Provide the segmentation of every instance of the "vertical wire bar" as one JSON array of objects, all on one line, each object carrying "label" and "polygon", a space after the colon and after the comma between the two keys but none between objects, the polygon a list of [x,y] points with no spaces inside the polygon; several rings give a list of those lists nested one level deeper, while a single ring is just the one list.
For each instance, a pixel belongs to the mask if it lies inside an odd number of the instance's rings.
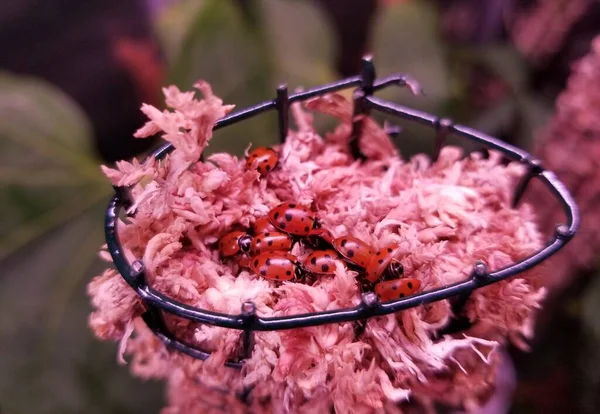
[{"label": "vertical wire bar", "polygon": [[368,115],[370,111],[369,107],[365,104],[365,98],[373,94],[374,88],[374,84],[376,73],[371,55],[363,58],[363,69],[361,75],[361,82],[360,87],[355,90],[353,94],[353,107],[352,128],[349,143],[351,153],[354,158],[363,161],[367,158],[360,149],[360,141],[362,133],[364,116]]},{"label": "vertical wire bar", "polygon": [[[448,325],[437,332],[437,338],[441,337],[445,335],[463,331],[469,328],[472,324],[468,317],[463,316],[462,314],[467,303],[472,294],[472,290],[468,290],[458,294],[454,298],[450,298],[453,316]],[[470,276],[477,284],[486,284],[486,283],[490,276],[486,264],[482,261],[477,261],[474,266]]]},{"label": "vertical wire bar", "polygon": [[349,141],[349,145],[351,153],[354,159],[363,161],[367,158],[360,149],[360,138],[362,134],[363,117],[367,111],[364,103],[365,95],[364,91],[359,88],[354,91],[353,96],[353,107],[352,128]]},{"label": "vertical wire bar", "polygon": [[374,292],[365,292],[361,298],[360,311],[365,317],[365,319],[359,319],[355,321],[354,332],[357,340],[365,331],[368,320],[370,313],[373,309],[379,305],[379,299]]},{"label": "vertical wire bar", "polygon": [[513,208],[517,207],[530,182],[533,177],[539,174],[543,171],[543,168],[540,160],[534,159],[526,159],[525,162],[527,162],[527,170],[525,174],[521,179],[517,185],[515,191],[512,203]]},{"label": "vertical wire bar", "polygon": [[127,210],[131,207],[133,203],[131,197],[131,195],[128,188],[124,186],[113,186],[113,188],[119,200],[119,204],[123,206],[125,210]]},{"label": "vertical wire bar", "polygon": [[243,354],[242,359],[246,359],[250,357],[252,352],[253,344],[253,331],[252,326],[255,321],[256,317],[256,306],[253,302],[249,301],[243,303],[241,316],[243,321],[243,325],[244,327],[242,333],[243,350]]},{"label": "vertical wire bar", "polygon": [[128,281],[131,286],[135,289],[139,288],[146,284],[145,270],[145,266],[141,260],[137,260],[132,263],[131,267],[131,271],[129,275]]},{"label": "vertical wire bar", "polygon": [[362,58],[363,67],[361,78],[361,88],[364,92],[366,96],[372,95],[374,91],[374,84],[376,76],[376,72],[372,57],[369,55]]},{"label": "vertical wire bar", "polygon": [[278,113],[279,143],[283,144],[286,140],[287,136],[289,127],[289,101],[288,88],[286,84],[281,84],[283,85],[278,86],[277,91],[276,106]]}]

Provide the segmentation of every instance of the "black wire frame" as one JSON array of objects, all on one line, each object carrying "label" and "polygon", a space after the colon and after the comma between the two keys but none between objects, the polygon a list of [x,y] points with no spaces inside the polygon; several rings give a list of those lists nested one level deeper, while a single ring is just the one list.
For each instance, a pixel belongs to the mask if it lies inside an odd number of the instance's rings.
[{"label": "black wire frame", "polygon": [[[126,282],[136,291],[147,309],[142,317],[150,329],[170,348],[203,360],[207,359],[211,354],[175,338],[166,328],[160,310],[198,323],[241,330],[243,355],[239,359],[226,361],[227,366],[240,368],[252,350],[252,332],[257,331],[268,331],[309,327],[327,324],[357,321],[398,312],[424,304],[455,297],[465,298],[474,290],[506,279],[532,268],[556,253],[568,243],[578,230],[580,221],[578,207],[569,192],[555,174],[544,169],[539,161],[525,151],[488,135],[467,127],[454,124],[451,120],[438,117],[375,97],[372,93],[391,85],[408,86],[415,91],[420,91],[417,82],[405,74],[397,74],[376,80],[374,66],[371,57],[364,57],[363,62],[363,72],[359,75],[290,95],[286,85],[278,86],[276,98],[229,114],[215,122],[214,130],[239,122],[266,111],[275,109],[278,114],[279,136],[280,142],[284,142],[288,132],[288,113],[290,104],[355,86],[353,96],[355,116],[376,111],[434,128],[435,133],[433,159],[437,159],[446,137],[452,134],[482,144],[487,147],[502,152],[508,159],[524,164],[528,170],[515,189],[513,204],[517,205],[532,179],[540,180],[559,201],[566,218],[566,223],[557,225],[551,238],[543,248],[526,258],[505,268],[490,273],[483,262],[475,262],[470,278],[464,281],[381,304],[373,292],[364,293],[360,304],[355,307],[329,311],[278,317],[258,317],[253,302],[244,302],[240,314],[234,315],[215,312],[192,307],[168,297],[150,287],[146,281],[143,263],[139,259],[130,264],[124,255],[116,228],[120,209],[131,205],[127,188],[115,187],[115,195],[109,203],[105,217],[105,235],[108,249],[116,267]],[[360,152],[358,143],[361,133],[362,117],[354,117],[350,141],[350,146],[353,156],[358,159],[366,158]],[[174,149],[170,143],[158,149],[152,156],[160,160]]]}]

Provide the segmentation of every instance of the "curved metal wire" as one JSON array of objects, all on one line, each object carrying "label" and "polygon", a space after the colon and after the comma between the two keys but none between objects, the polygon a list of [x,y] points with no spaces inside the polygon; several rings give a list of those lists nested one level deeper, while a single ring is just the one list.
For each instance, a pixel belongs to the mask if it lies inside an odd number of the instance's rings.
[{"label": "curved metal wire", "polygon": [[[364,72],[360,75],[291,95],[287,94],[287,88],[284,84],[277,89],[277,98],[230,114],[216,122],[214,129],[221,128],[273,109],[277,110],[279,119],[280,141],[284,141],[287,134],[289,104],[351,87],[357,87],[354,94],[354,114],[365,114],[375,111],[432,127],[436,132],[434,143],[433,159],[437,159],[447,135],[457,135],[502,152],[509,159],[525,164],[528,170],[516,188],[512,203],[516,206],[533,178],[540,180],[558,200],[565,214],[566,223],[557,225],[553,236],[545,247],[528,257],[510,266],[490,273],[483,262],[475,263],[469,279],[449,286],[427,291],[386,303],[380,303],[373,292],[363,294],[361,303],[355,307],[330,311],[269,318],[257,317],[254,305],[250,302],[244,303],[240,314],[231,315],[195,308],[169,298],[147,285],[142,262],[138,260],[130,264],[126,259],[116,231],[118,217],[121,207],[130,206],[127,189],[120,187],[115,188],[116,194],[109,203],[105,218],[105,235],[108,248],[117,269],[126,281],[139,295],[148,309],[144,316],[145,322],[167,346],[199,359],[207,359],[210,354],[178,340],[166,329],[160,310],[195,322],[242,331],[243,356],[238,360],[228,361],[226,365],[239,368],[251,351],[252,332],[299,328],[326,324],[356,321],[389,314],[424,304],[455,297],[465,298],[474,290],[516,275],[535,266],[559,251],[575,234],[579,226],[579,213],[575,202],[565,187],[552,172],[544,170],[539,161],[527,152],[488,135],[445,119],[372,96],[373,92],[391,85],[408,86],[414,90],[417,86],[416,82],[406,75],[397,74],[376,81],[374,67],[370,58],[364,58]],[[358,159],[365,158],[360,152],[358,144],[361,128],[361,117],[354,118],[350,144],[353,155]],[[152,156],[160,160],[173,150],[172,144],[167,144],[157,150]]]}]

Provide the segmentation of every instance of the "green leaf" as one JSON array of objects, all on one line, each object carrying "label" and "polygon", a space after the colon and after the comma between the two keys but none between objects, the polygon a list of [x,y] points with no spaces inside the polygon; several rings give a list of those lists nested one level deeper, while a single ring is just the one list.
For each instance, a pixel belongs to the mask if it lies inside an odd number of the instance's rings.
[{"label": "green leaf", "polygon": [[98,162],[89,149],[92,138],[91,126],[84,113],[73,100],[52,85],[37,79],[0,72],[0,197],[3,201],[0,205],[0,260],[36,238],[76,216],[101,200],[108,198],[110,187],[98,168]]},{"label": "green leaf", "polygon": [[[234,104],[240,109],[274,97],[276,85],[273,81],[272,57],[264,37],[263,26],[259,20],[262,15],[254,13],[250,16],[245,16],[233,1],[205,0],[190,23],[178,52],[172,63],[168,83],[174,84],[185,90],[190,90],[197,80],[203,79],[210,83],[215,93],[228,104]],[[268,144],[276,141],[276,116],[271,113],[244,122],[217,132],[208,149],[208,153],[224,151],[240,154],[250,141],[256,144]]]},{"label": "green leaf", "polygon": [[169,5],[162,6],[161,12],[154,19],[155,30],[161,44],[163,52],[168,62],[174,62],[181,52],[181,48],[183,41],[189,30],[195,18],[199,12],[206,4],[206,0],[180,0]]},{"label": "green leaf", "polygon": [[526,64],[522,57],[513,46],[501,44],[503,45],[488,45],[484,48],[476,49],[478,60],[504,80],[515,94],[522,93],[527,87],[527,76],[528,72]]},{"label": "green leaf", "polygon": [[287,83],[291,94],[297,86],[307,88],[325,83],[331,82],[337,78],[337,74],[333,69],[332,60],[334,49],[333,33],[332,28],[321,9],[315,2],[293,1],[281,1],[261,0],[259,4],[264,18],[266,35],[274,55],[275,73],[275,79],[281,83]]},{"label": "green leaf", "polygon": [[425,110],[436,110],[441,102],[449,97],[448,72],[444,58],[444,51],[438,38],[437,19],[438,11],[435,5],[427,2],[402,2],[381,8],[374,24],[372,38],[374,61],[378,71],[378,77],[400,72],[410,75],[421,84],[425,92],[426,96],[413,96],[407,88],[399,89],[391,88],[378,94],[382,97]]}]

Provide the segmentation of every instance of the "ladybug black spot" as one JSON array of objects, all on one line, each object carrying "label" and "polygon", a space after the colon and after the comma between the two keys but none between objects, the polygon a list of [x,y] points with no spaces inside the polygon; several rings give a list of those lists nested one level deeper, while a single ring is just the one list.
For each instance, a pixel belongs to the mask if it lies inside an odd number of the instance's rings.
[{"label": "ladybug black spot", "polygon": [[290,213],[286,213],[285,216],[285,218],[288,222],[292,220],[292,215]]},{"label": "ladybug black spot", "polygon": [[393,285],[392,288],[393,291],[396,291],[398,289],[397,285]]},{"label": "ladybug black spot", "polygon": [[347,254],[349,258],[350,257],[353,257],[354,255],[354,251],[352,250],[348,250]]},{"label": "ladybug black spot", "polygon": [[285,222],[281,222],[280,221],[279,226],[281,229],[285,229],[286,225],[286,224]]},{"label": "ladybug black spot", "polygon": [[387,251],[390,253],[393,251],[392,248],[388,248]]},{"label": "ladybug black spot", "polygon": [[378,256],[381,255],[381,251],[379,251],[375,254]]},{"label": "ladybug black spot", "polygon": [[269,266],[271,265],[271,259],[267,259],[266,261],[266,265]]},{"label": "ladybug black spot", "polygon": [[405,296],[405,294],[404,293],[400,293],[400,298],[406,297]]},{"label": "ladybug black spot", "polygon": [[269,165],[267,165],[266,168],[267,171],[270,171],[271,170],[271,166]]},{"label": "ladybug black spot", "polygon": [[267,272],[266,269],[262,269],[260,272],[260,273],[262,276],[266,276]]},{"label": "ladybug black spot", "polygon": [[343,247],[347,244],[347,240],[345,239],[343,239],[341,243],[342,248]]},{"label": "ladybug black spot", "polygon": [[409,289],[412,289],[413,287],[412,282],[408,282],[407,285]]},{"label": "ladybug black spot", "polygon": [[383,264],[384,260],[383,262],[383,259],[379,259],[378,262],[379,264]]},{"label": "ladybug black spot", "polygon": [[271,240],[269,241],[268,242],[268,246],[272,246],[273,245],[273,241]]},{"label": "ladybug black spot", "polygon": [[261,239],[259,238],[257,238],[256,243],[259,244],[261,243]]},{"label": "ladybug black spot", "polygon": [[312,257],[311,262],[312,265],[316,265],[316,257]]},{"label": "ladybug black spot", "polygon": [[301,219],[302,223],[305,219],[303,216]]},{"label": "ladybug black spot", "polygon": [[274,215],[274,219],[277,219],[279,216],[279,212],[275,212]]},{"label": "ladybug black spot", "polygon": [[288,270],[287,272],[286,270],[286,275],[289,276],[291,276],[292,272]]},{"label": "ladybug black spot", "polygon": [[296,204],[292,203],[290,203],[289,206],[289,208],[293,208],[292,209],[296,207]]},{"label": "ladybug black spot", "polygon": [[275,275],[275,279],[280,279],[280,276],[279,275]]},{"label": "ladybug black spot", "polygon": [[270,235],[270,233],[265,233],[265,237],[269,237]]},{"label": "ladybug black spot", "polygon": [[307,225],[304,229],[305,232],[308,232],[310,229]]},{"label": "ladybug black spot", "polygon": [[327,272],[329,270],[329,266],[325,264],[321,266],[321,269],[323,272]]},{"label": "ladybug black spot", "polygon": [[254,267],[257,267],[259,262],[260,261],[256,260],[254,262]]}]

